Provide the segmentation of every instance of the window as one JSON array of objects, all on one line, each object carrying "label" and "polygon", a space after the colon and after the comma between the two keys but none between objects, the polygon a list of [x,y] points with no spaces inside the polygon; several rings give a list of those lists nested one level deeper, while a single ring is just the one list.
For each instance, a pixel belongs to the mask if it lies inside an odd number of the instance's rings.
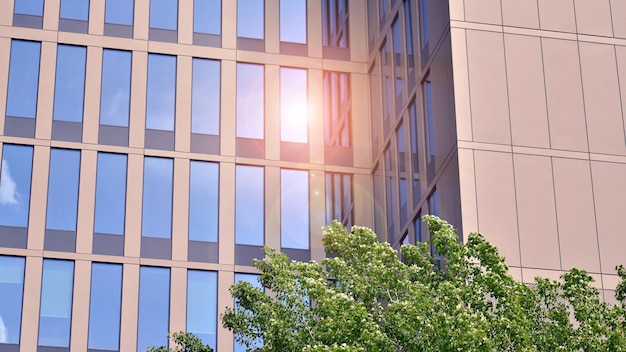
[{"label": "window", "polygon": [[55,87],[53,115],[53,119],[57,121],[64,121],[82,123],[83,115],[86,57],[86,47],[66,45],[59,44],[57,48],[56,76]]},{"label": "window", "polygon": [[170,268],[165,268],[142,266],[140,270],[138,323],[137,352],[145,352],[149,346],[168,346],[169,316],[170,294]]},{"label": "window", "polygon": [[434,190],[432,194],[428,197],[429,213],[432,215],[439,216],[439,210],[438,203],[437,190]]},{"label": "window", "polygon": [[134,0],[106,0],[105,7],[105,24],[113,24],[131,26],[133,25],[134,7]]},{"label": "window", "polygon": [[282,169],[280,183],[281,181],[281,247],[285,248],[304,249],[309,249],[309,171]]},{"label": "window", "polygon": [[208,34],[217,35],[221,35],[221,0],[194,0],[194,32]]},{"label": "window", "polygon": [[59,149],[52,148],[50,156],[50,162],[48,184],[48,196],[46,224],[46,229],[68,231],[76,231],[80,167],[80,160],[81,154],[79,150]]},{"label": "window", "polygon": [[[260,275],[252,274],[235,273],[235,284],[241,282],[241,281],[250,283],[253,287],[257,288],[262,289],[262,286],[258,280]],[[234,352],[247,352],[246,346],[236,341],[235,340],[234,347]],[[261,347],[261,341],[257,341],[253,346]]]},{"label": "window", "polygon": [[60,19],[66,19],[84,21],[88,21],[89,13],[89,0],[61,0],[60,7]]},{"label": "window", "polygon": [[413,48],[413,27],[412,14],[411,1],[404,1],[405,7],[404,11],[405,17],[405,34],[407,53],[407,58],[408,72],[409,76],[412,76],[415,65],[415,58]]},{"label": "window", "polygon": [[428,130],[428,150],[429,160],[435,156],[435,142],[434,125],[433,114],[432,97],[432,93],[431,82],[428,80],[426,80],[423,85],[424,102],[426,118],[426,123]]},{"label": "window", "polygon": [[401,31],[400,27],[401,23],[400,19],[397,19],[394,23],[392,27],[394,57],[393,61],[394,61],[395,90],[395,100],[397,111],[401,109],[403,87],[404,83],[404,76],[403,57],[405,56],[404,49],[402,46],[402,42]]},{"label": "window", "polygon": [[[9,72],[8,90],[6,112],[6,116],[30,118],[36,118],[36,113],[37,101],[41,43],[13,39],[11,42],[11,50]],[[16,9],[18,3],[16,1]]]},{"label": "window", "polygon": [[144,164],[143,204],[142,223],[142,236],[147,237],[165,238],[167,239],[171,238],[172,224],[173,173],[173,160],[168,158],[148,157],[144,157]]},{"label": "window", "polygon": [[192,83],[192,133],[215,135],[219,135],[220,103],[220,61],[204,59],[193,58],[192,69],[193,74]]},{"label": "window", "polygon": [[16,257],[0,255],[0,303],[0,314],[3,324],[3,339],[0,339],[0,344],[19,344],[20,340],[21,315],[23,295],[25,258],[21,257]]},{"label": "window", "polygon": [[237,63],[237,84],[236,133],[237,137],[260,139],[264,139],[264,66],[241,63]]},{"label": "window", "polygon": [[215,272],[196,270],[188,270],[187,275],[187,313],[186,330],[201,338],[203,343],[208,345],[217,350],[217,340],[216,336],[217,326],[217,273]]},{"label": "window", "polygon": [[349,228],[354,223],[353,214],[354,207],[352,185],[352,174],[346,174],[325,172],[326,181],[325,185],[326,189],[326,223],[329,224],[334,220],[338,220],[345,226]]},{"label": "window", "polygon": [[74,270],[74,261],[43,259],[43,270],[41,294],[39,329],[38,346],[44,346],[69,348],[72,305]]},{"label": "window", "polygon": [[146,125],[146,129],[160,130],[165,131],[174,131],[175,108],[176,92],[176,57],[167,55],[148,54],[148,63],[147,92]]},{"label": "window", "polygon": [[414,220],[414,229],[415,241],[416,243],[421,242],[423,242],[422,232],[421,225],[422,227],[422,222],[421,215],[417,215],[419,216]]},{"label": "window", "polygon": [[28,223],[30,199],[31,181],[32,172],[33,150],[33,146],[28,146],[4,144],[2,150],[2,158],[0,168],[0,226],[21,227],[27,227]]},{"label": "window", "polygon": [[36,16],[43,16],[43,10],[44,0],[15,0],[14,7],[14,13],[16,14]]},{"label": "window", "polygon": [[94,233],[120,235],[124,235],[125,217],[126,193],[127,161],[127,156],[123,154],[104,153],[98,152],[96,184],[95,215]]},{"label": "window", "polygon": [[348,35],[349,31],[348,12],[348,0],[322,0],[322,36],[323,45],[330,47],[348,48]]},{"label": "window", "polygon": [[370,53],[375,47],[375,43],[374,41],[378,33],[377,18],[377,4],[378,0],[367,0],[368,32],[368,36]]},{"label": "window", "polygon": [[350,121],[351,109],[350,82],[348,73],[342,73],[325,71],[323,83],[324,85],[324,110],[325,132],[325,145],[347,147],[351,147],[351,134]]},{"label": "window", "polygon": [[100,124],[105,125],[123,127],[128,127],[129,122],[130,106],[131,72],[131,52],[117,50],[103,49],[102,76],[101,98],[100,109]]},{"label": "window", "polygon": [[264,243],[264,171],[263,167],[259,167],[242,165],[236,165],[235,224],[235,243],[238,244],[262,246]]},{"label": "window", "polygon": [[308,139],[308,118],[307,95],[307,69],[302,69],[286,68],[282,67],[280,70],[280,85],[281,113],[281,141],[302,143],[306,143]]},{"label": "window", "polygon": [[237,0],[237,37],[256,39],[264,39],[264,0]]},{"label": "window", "polygon": [[149,24],[150,28],[170,30],[177,31],[178,11],[178,0],[150,0],[150,17]]},{"label": "window", "polygon": [[103,351],[118,351],[120,338],[121,307],[122,291],[122,264],[93,263],[92,266],[90,298],[89,319],[88,348]]},{"label": "window", "polygon": [[307,0],[282,0],[280,3],[280,42],[287,42],[303,44],[307,43]]},{"label": "window", "polygon": [[384,181],[382,173],[382,168],[381,164],[377,164],[373,172],[373,185],[374,205],[375,227],[375,232],[377,233],[379,240],[386,240],[382,237],[385,232],[385,222],[384,213],[385,209],[384,204],[385,204],[384,191]]},{"label": "window", "polygon": [[419,0],[420,20],[420,38],[422,51],[428,50],[429,37],[428,8],[428,0]]},{"label": "window", "polygon": [[190,166],[189,214],[189,240],[209,242],[217,242],[218,238],[218,212],[219,206],[218,202],[219,184],[219,164],[210,162],[195,161],[191,161]]},{"label": "window", "polygon": [[421,193],[421,189],[419,175],[419,165],[418,142],[418,135],[417,118],[415,102],[414,100],[409,107],[410,132],[411,138],[411,158],[412,178],[413,206],[417,206],[420,199]]},{"label": "window", "polygon": [[392,122],[394,121],[393,104],[394,100],[393,87],[393,78],[391,57],[392,51],[390,42],[390,38],[387,38],[381,50],[380,56],[381,56],[382,83],[383,115],[383,120],[384,134],[386,137],[391,128]]},{"label": "window", "polygon": [[398,199],[398,193],[396,179],[396,162],[395,147],[394,143],[390,143],[389,148],[384,152],[385,164],[385,179],[386,195],[387,217],[387,227],[388,241],[393,242],[397,223],[396,222]]},{"label": "window", "polygon": [[400,212],[400,225],[402,226],[406,223],[409,210],[407,206],[407,178],[406,155],[404,123],[401,123],[397,131],[397,135],[396,139],[397,143],[397,161],[399,177],[399,188]]}]

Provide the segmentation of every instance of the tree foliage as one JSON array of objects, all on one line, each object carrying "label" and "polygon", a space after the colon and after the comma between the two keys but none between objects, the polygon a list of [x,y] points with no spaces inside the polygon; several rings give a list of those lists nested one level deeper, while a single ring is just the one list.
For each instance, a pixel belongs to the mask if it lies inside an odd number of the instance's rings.
[{"label": "tree foliage", "polygon": [[187,332],[175,332],[169,336],[174,344],[174,347],[168,349],[168,348],[164,346],[156,347],[152,347],[148,348],[148,352],[213,352],[213,350],[210,346],[202,344],[202,340],[198,337],[191,333]]},{"label": "tree foliage", "polygon": [[450,224],[433,216],[423,216],[432,235],[428,243],[401,246],[401,259],[388,243],[380,243],[372,230],[362,227],[353,227],[350,234],[338,221],[323,229],[323,243],[328,257],[321,263],[292,261],[284,254],[265,247],[266,257],[253,263],[261,273],[259,280],[265,291],[242,281],[229,289],[238,304],[233,308],[228,308],[222,317],[224,326],[235,333],[235,339],[254,351],[344,351],[348,352],[365,351],[397,352],[422,351],[626,351],[626,270],[620,266],[617,271],[622,280],[618,287],[616,296],[620,303],[615,306],[602,302],[598,289],[591,285],[593,279],[583,270],[573,269],[563,275],[560,282],[537,278],[534,285],[522,284],[509,275],[507,266],[495,247],[477,233],[470,234],[466,243],[459,243],[456,231]]}]

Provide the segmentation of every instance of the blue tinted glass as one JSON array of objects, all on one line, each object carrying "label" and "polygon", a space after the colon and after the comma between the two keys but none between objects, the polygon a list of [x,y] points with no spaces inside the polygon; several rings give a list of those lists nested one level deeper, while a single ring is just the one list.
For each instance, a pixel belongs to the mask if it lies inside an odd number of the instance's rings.
[{"label": "blue tinted glass", "polygon": [[100,124],[113,126],[128,127],[130,104],[131,72],[131,52],[126,51],[103,49],[102,77],[101,98],[100,109]]},{"label": "blue tinted glass", "polygon": [[65,347],[69,347],[72,304],[73,281],[74,271],[74,262],[61,260],[44,259],[41,295],[39,338],[39,346]]},{"label": "blue tinted glass", "polygon": [[286,248],[309,249],[309,175],[308,171],[294,170],[290,170],[282,169],[281,175],[281,247]]},{"label": "blue tinted glass", "polygon": [[144,162],[143,206],[142,227],[142,236],[148,237],[167,238],[171,238],[172,214],[173,171],[173,160],[165,158],[145,157]]},{"label": "blue tinted glass", "polygon": [[281,140],[291,142],[306,143],[308,139],[308,129],[307,84],[307,69],[280,68],[280,69],[281,129]]},{"label": "blue tinted glass", "polygon": [[16,14],[20,14],[38,16],[43,16],[43,8],[44,0],[15,0],[14,13]]},{"label": "blue tinted glass", "polygon": [[414,220],[414,224],[415,240],[417,244],[417,242],[421,242],[424,240],[422,240],[421,221],[421,217],[419,217]]},{"label": "blue tinted glass", "polygon": [[428,133],[429,139],[428,137],[429,147],[429,155],[434,157],[435,153],[435,144],[434,123],[433,118],[432,95],[432,90],[430,81],[425,81],[425,102],[427,118],[428,128]]},{"label": "blue tinted glass", "polygon": [[237,33],[238,37],[243,37],[247,38],[260,39],[264,39],[264,0],[237,0]]},{"label": "blue tinted glass", "polygon": [[115,234],[120,235],[124,234],[126,194],[127,156],[122,154],[102,153],[98,153],[96,184],[95,217],[94,232],[104,234]]},{"label": "blue tinted glass", "polygon": [[264,66],[240,63],[237,63],[237,88],[236,133],[237,137],[264,139]]},{"label": "blue tinted glass", "polygon": [[[250,283],[253,287],[262,288],[262,287],[258,280],[259,275],[253,274],[247,274],[235,273],[235,283],[241,282],[241,281]],[[245,345],[235,342],[234,345],[234,352],[247,352]],[[256,346],[260,347],[262,345],[257,343]]]},{"label": "blue tinted glass", "polygon": [[190,168],[190,189],[189,194],[190,198],[189,209],[189,240],[215,242],[217,242],[218,234],[218,192],[219,186],[218,179],[219,167],[217,163],[195,161],[191,161]]},{"label": "blue tinted glass", "polygon": [[150,0],[150,28],[154,28],[172,30],[177,30],[178,10],[178,0]]},{"label": "blue tinted glass", "polygon": [[427,6],[428,0],[420,0],[419,5],[420,3],[419,9],[421,10],[420,19],[421,21],[420,26],[421,42],[422,40],[421,47],[424,48],[428,43],[429,39],[428,8]]},{"label": "blue tinted glass", "polygon": [[2,160],[0,166],[0,225],[6,226],[23,227],[28,227],[28,215],[29,211],[33,153],[33,147],[27,146],[4,144],[2,151]]},{"label": "blue tinted glass", "polygon": [[221,0],[194,0],[194,32],[207,34],[220,35],[221,31]]},{"label": "blue tinted glass", "polygon": [[148,54],[148,63],[147,92],[146,123],[146,128],[150,129],[170,131],[174,130],[175,103],[176,93],[176,57],[166,55]]},{"label": "blue tinted glass", "polygon": [[18,344],[20,339],[21,312],[23,295],[24,269],[24,258],[18,257],[4,256],[0,255],[0,303],[0,320],[4,329],[0,329],[5,334],[0,334],[0,343]]},{"label": "blue tinted glass", "polygon": [[258,245],[263,245],[264,241],[264,169],[259,167],[236,165],[236,198],[235,219],[236,223],[235,228],[235,240],[236,244]]},{"label": "blue tinted glass", "polygon": [[53,120],[61,121],[82,122],[83,116],[84,90],[85,80],[86,51],[85,47],[65,45],[58,45],[54,102]]},{"label": "blue tinted glass", "polygon": [[41,43],[17,40],[12,40],[11,45],[11,50],[7,101],[6,116],[35,118],[36,114],[40,56]]},{"label": "blue tinted glass", "polygon": [[134,4],[134,0],[106,0],[105,11],[105,23],[125,25],[133,26]]},{"label": "blue tinted glass", "polygon": [[193,60],[192,97],[192,133],[197,133],[215,135],[219,135],[220,101],[220,61],[194,58]]},{"label": "blue tinted glass", "polygon": [[166,268],[148,267],[141,266],[140,271],[139,308],[137,346],[137,352],[145,352],[149,346],[168,346],[168,341],[167,336],[169,329],[170,270]]},{"label": "blue tinted glass", "polygon": [[61,0],[60,9],[60,18],[67,19],[87,21],[89,14],[89,0]]},{"label": "blue tinted glass", "polygon": [[120,326],[121,306],[122,282],[122,264],[116,264],[93,263],[92,267],[89,321],[88,348],[92,349],[117,351],[119,348]]},{"label": "blue tinted glass", "polygon": [[211,346],[216,351],[216,335],[217,313],[217,274],[214,272],[195,270],[188,270],[187,295],[187,317],[186,330],[201,338],[204,344]]},{"label": "blue tinted glass", "polygon": [[80,164],[80,151],[61,149],[51,149],[48,190],[48,197],[46,227],[48,229],[56,230],[75,231],[76,226],[78,199]]},{"label": "blue tinted glass", "polygon": [[282,0],[280,3],[280,41],[306,44],[307,40],[307,35],[306,0]]}]

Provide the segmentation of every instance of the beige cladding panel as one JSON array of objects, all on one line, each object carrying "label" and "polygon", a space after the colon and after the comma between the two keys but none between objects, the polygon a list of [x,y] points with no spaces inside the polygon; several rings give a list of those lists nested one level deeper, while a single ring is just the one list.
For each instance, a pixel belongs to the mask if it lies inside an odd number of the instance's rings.
[{"label": "beige cladding panel", "polygon": [[612,21],[614,37],[621,38],[626,38],[626,1],[622,0],[610,0],[611,6]]},{"label": "beige cladding panel", "polygon": [[281,221],[280,217],[281,213],[280,180],[280,168],[267,166],[264,173],[265,179],[265,207],[264,211],[265,217],[265,226],[264,243],[272,248],[279,249],[281,248]]},{"label": "beige cladding panel", "polygon": [[574,0],[575,7],[577,32],[581,34],[585,34],[609,37],[613,36],[610,0]]},{"label": "beige cladding panel", "polygon": [[348,24],[349,26],[349,39],[350,57],[351,61],[367,62],[368,58],[368,39],[367,35],[353,35],[353,33],[359,33],[363,28],[367,28],[367,16],[366,7],[363,0],[348,0],[349,18]]},{"label": "beige cladding panel", "polygon": [[56,43],[46,42],[42,42],[41,49],[40,71],[38,93],[37,107],[36,128],[35,137],[39,139],[51,139],[54,96],[55,78],[56,67],[57,47]]},{"label": "beige cladding panel", "polygon": [[[307,94],[308,124],[309,158],[310,163],[323,164],[325,155],[324,146],[324,132],[323,87],[323,71],[309,68],[307,78],[308,90]],[[354,92],[351,93],[354,97]]]},{"label": "beige cladding panel", "polygon": [[88,326],[90,301],[91,277],[91,261],[77,260],[74,263],[74,282],[72,301],[73,301],[71,322],[70,347],[72,351],[86,351],[88,343]]},{"label": "beige cladding panel", "polygon": [[169,323],[169,331],[173,332],[186,330],[187,300],[187,268],[173,267],[171,271],[170,306]]},{"label": "beige cladding panel", "polygon": [[219,167],[219,224],[218,242],[219,248],[219,263],[233,265],[234,263],[234,244],[235,222],[234,216],[235,212],[235,164],[231,163],[221,163]]},{"label": "beige cladding panel", "polygon": [[549,148],[550,144],[544,82],[542,55],[541,43],[540,38],[527,36],[504,34],[505,43],[507,78],[509,93],[509,98],[511,122],[512,144],[516,145]]},{"label": "beige cladding panel", "polygon": [[59,17],[60,11],[60,0],[45,0],[44,3],[43,30],[49,30],[54,31],[58,30]]},{"label": "beige cladding panel", "polygon": [[450,15],[450,19],[452,20],[463,21],[465,20],[465,11],[464,0],[449,0],[448,3]]},{"label": "beige cladding panel", "polygon": [[616,54],[617,65],[619,85],[620,85],[619,89],[621,97],[622,109],[622,120],[624,125],[626,126],[626,46],[615,46]]},{"label": "beige cladding panel", "polygon": [[150,0],[134,0],[135,4],[134,15],[133,27],[134,31],[134,39],[140,39],[147,40],[149,35],[149,20]]},{"label": "beige cladding panel", "polygon": [[458,149],[458,160],[460,197],[461,222],[463,225],[463,233],[467,234],[478,231],[478,218],[476,194],[476,183],[474,165],[474,151],[467,149]]},{"label": "beige cladding panel", "polygon": [[568,270],[574,267],[596,273],[600,272],[598,253],[598,244],[596,232],[596,226],[589,161],[559,158],[553,158],[554,184],[561,256],[563,270]]},{"label": "beige cladding panel", "polygon": [[[234,284],[234,273],[231,271],[220,271],[218,275],[218,286],[217,309],[218,317],[225,313],[226,307],[233,307],[233,299],[227,289]],[[218,325],[217,334],[217,347],[216,351],[233,351],[233,334],[228,330]]]},{"label": "beige cladding panel", "polygon": [[433,113],[436,118],[434,119],[435,149],[436,153],[439,157],[435,157],[436,169],[439,169],[450,151],[455,148],[456,142],[456,134],[454,128],[455,111],[454,113],[453,79],[450,67],[452,66],[451,57],[450,37],[448,35],[445,39],[431,65],[429,78],[431,82]]},{"label": "beige cladding panel", "polygon": [[104,30],[105,8],[105,0],[92,0],[88,2],[90,10],[88,16],[89,28],[88,30],[89,34],[98,35],[103,35]]},{"label": "beige cladding panel", "polygon": [[172,230],[172,260],[179,261],[186,261],[188,249],[189,203],[190,181],[190,162],[188,159],[176,158],[174,162],[173,197],[173,209]]},{"label": "beige cladding panel", "polygon": [[573,0],[538,0],[539,18],[541,29],[565,32],[574,33],[576,30],[575,14]]},{"label": "beige cladding panel", "polygon": [[87,56],[85,82],[85,87],[83,129],[82,142],[87,143],[94,144],[98,143],[98,134],[100,111],[101,85],[103,52],[102,48],[96,47],[87,47]]},{"label": "beige cladding panel", "polygon": [[502,9],[503,25],[508,26],[528,28],[537,29],[539,26],[539,22],[537,0],[502,0]]},{"label": "beige cladding panel", "polygon": [[178,33],[178,43],[183,44],[193,44],[193,37],[194,15],[194,2],[190,1],[178,1],[178,25],[177,29]]},{"label": "beige cladding panel", "polygon": [[139,298],[139,274],[140,269],[139,265],[129,264],[124,264],[122,279],[123,280],[122,287],[121,317],[120,338],[120,351],[133,351],[137,349],[137,329]]},{"label": "beige cladding panel", "polygon": [[26,260],[23,292],[22,313],[21,318],[20,345],[22,351],[37,351],[37,341],[39,321],[40,299],[43,264],[43,258],[39,257],[32,257],[28,256]]},{"label": "beige cladding panel", "polygon": [[[369,168],[371,163],[371,158],[370,153],[363,152],[371,149],[370,142],[371,142],[370,131],[371,125],[370,121],[371,117],[367,102],[369,95],[368,76],[360,74],[351,74],[351,100],[352,98],[350,127],[352,128],[353,149],[354,167],[360,167]],[[320,114],[320,121],[322,119]]]},{"label": "beige cladding panel", "polygon": [[372,178],[370,175],[354,174],[353,177],[354,203],[354,210],[355,224],[372,228],[374,228],[373,199],[373,195],[372,191],[373,187]]},{"label": "beige cladding panel", "polygon": [[280,160],[280,133],[281,129],[280,110],[280,67],[272,65],[265,65],[265,90],[264,94],[265,102],[264,113],[265,123],[265,158],[272,160]]},{"label": "beige cladding panel", "polygon": [[176,86],[176,90],[175,94],[176,98],[175,137],[175,151],[190,152],[191,129],[192,95],[192,68],[193,62],[191,57],[185,56],[178,56],[177,59]]},{"label": "beige cladding panel", "polygon": [[473,130],[473,141],[501,144],[510,144],[510,132],[505,67],[503,38],[501,33],[467,30],[467,43],[472,122]]},{"label": "beige cladding panel", "polygon": [[579,46],[586,117],[590,152],[622,155],[626,155],[626,141],[624,137],[624,126],[622,116],[622,106],[620,101],[618,76],[615,57],[615,49],[613,45],[609,45],[580,42]]},{"label": "beige cladding panel", "polygon": [[550,131],[551,147],[557,149],[575,151],[587,151],[587,140],[580,71],[578,60],[578,42],[565,40],[542,38],[546,93]]},{"label": "beige cladding panel", "polygon": [[147,82],[147,64],[148,56],[146,52],[134,51],[132,57],[131,91],[129,131],[129,147],[144,148],[145,131]]},{"label": "beige cladding panel", "polygon": [[502,24],[502,19],[501,0],[464,0],[465,14],[465,20],[469,22],[475,22],[493,24]]},{"label": "beige cladding panel", "polygon": [[4,9],[0,14],[0,25],[5,26],[9,26],[12,24],[13,20],[14,5],[14,1],[5,1],[2,6],[4,7]]},{"label": "beige cladding panel", "polygon": [[325,212],[326,201],[325,194],[325,172],[321,170],[311,170],[309,173],[309,189],[310,206],[309,210],[310,214],[310,223],[309,227],[311,259],[320,262],[326,257],[324,249],[322,245],[322,226],[326,225]]},{"label": "beige cladding panel", "polygon": [[234,156],[236,147],[236,62],[228,60],[221,60],[221,71],[220,110],[220,151],[221,155]]},{"label": "beige cladding panel", "polygon": [[94,222],[96,185],[97,161],[97,152],[92,150],[82,150],[81,152],[78,208],[77,225],[76,253],[92,253],[92,248]]},{"label": "beige cladding panel", "polygon": [[593,185],[593,190],[595,209],[597,218],[598,240],[599,241],[602,270],[605,273],[615,274],[615,266],[621,264],[626,264],[626,257],[623,252],[626,247],[626,238],[623,231],[626,227],[626,187],[626,164],[601,162],[591,161]]},{"label": "beige cladding panel", "polygon": [[[8,82],[9,74],[10,57],[11,41],[9,38],[0,38],[0,82]],[[4,131],[4,120],[6,115],[5,111],[7,94],[8,88],[8,83],[0,85],[0,131]]]},{"label": "beige cladding panel", "polygon": [[128,257],[140,257],[141,235],[141,230],[143,187],[143,171],[144,161],[142,155],[128,154],[128,160],[126,206],[126,217],[124,243],[124,255]]},{"label": "beige cladding panel", "polygon": [[279,0],[264,0],[265,10],[264,18],[265,24],[265,31],[264,35],[265,47],[265,51],[271,53],[280,53],[280,35]]},{"label": "beige cladding panel", "polygon": [[515,185],[520,238],[521,264],[526,267],[541,268],[560,270],[559,242],[557,229],[551,158],[542,156],[514,154]]},{"label": "beige cladding panel", "polygon": [[307,35],[308,55],[309,57],[320,58],[322,57],[322,31],[318,30],[322,25],[322,17],[321,2],[313,1],[307,1]]},{"label": "beige cladding panel", "polygon": [[477,201],[479,231],[493,244],[498,248],[500,255],[506,256],[506,264],[513,266],[520,266],[520,254],[516,207],[516,201],[512,155],[508,153],[481,151],[476,150],[475,155],[476,195]]},{"label": "beige cladding panel", "polygon": [[452,64],[454,95],[455,100],[456,130],[457,134],[456,138],[459,140],[468,141],[472,141],[472,130],[471,111],[468,68],[466,29],[451,28],[451,35]]},{"label": "beige cladding panel", "polygon": [[44,242],[44,236],[46,217],[47,191],[50,155],[50,148],[43,146],[35,146],[33,156],[32,178],[31,185],[31,196],[29,214],[28,239],[27,248],[35,250],[43,250]]}]

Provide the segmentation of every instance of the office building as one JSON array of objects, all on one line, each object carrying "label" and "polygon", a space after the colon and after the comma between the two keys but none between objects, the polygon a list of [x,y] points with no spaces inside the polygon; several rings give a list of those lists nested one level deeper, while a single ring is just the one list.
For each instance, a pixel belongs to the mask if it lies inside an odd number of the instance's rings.
[{"label": "office building", "polygon": [[190,330],[219,351],[241,351],[217,317],[233,303],[227,289],[238,280],[257,282],[251,259],[261,257],[263,244],[280,249],[296,260],[322,260],[321,227],[333,219],[371,227],[394,246],[429,238],[419,219],[422,214],[439,214],[465,233],[478,230],[501,249],[514,276],[529,283],[535,275],[554,277],[574,266],[589,270],[608,301],[617,282],[613,267],[623,260],[626,196],[626,148],[623,105],[626,89],[626,2],[612,0],[4,0],[0,18],[0,351],[143,351],[148,346],[167,344],[167,331]]}]

